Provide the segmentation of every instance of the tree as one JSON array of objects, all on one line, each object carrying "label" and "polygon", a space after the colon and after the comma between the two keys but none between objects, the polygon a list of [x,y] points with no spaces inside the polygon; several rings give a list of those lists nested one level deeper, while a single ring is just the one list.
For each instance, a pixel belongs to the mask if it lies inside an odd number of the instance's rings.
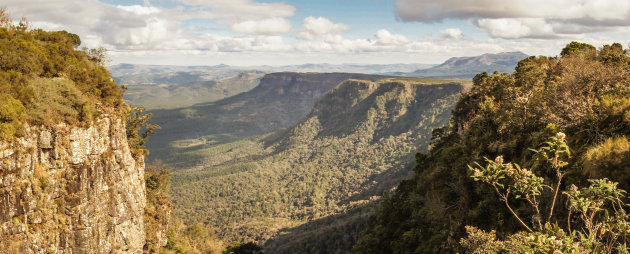
[{"label": "tree", "polygon": [[[501,252],[521,250],[527,253],[593,253],[627,253],[626,237],[630,234],[630,223],[625,209],[627,205],[623,200],[626,192],[617,188],[617,183],[605,179],[589,179],[590,186],[582,188],[572,185],[564,192],[568,200],[566,228],[562,229],[557,222],[552,220],[559,189],[565,172],[561,169],[569,164],[562,159],[570,156],[569,148],[565,141],[565,134],[560,132],[536,151],[535,164],[547,162],[556,173],[556,186],[543,185],[543,179],[514,163],[504,163],[501,155],[493,161],[486,158],[486,167],[475,162],[475,167],[469,166],[473,180],[484,182],[492,186],[510,212],[527,231],[509,235],[505,241],[497,240],[494,230],[488,233],[473,227],[467,226],[468,237],[459,240],[462,246],[471,253]],[[510,201],[525,199],[535,211],[531,224],[526,222],[521,215],[512,208]],[[540,206],[541,194],[546,188],[553,192],[550,208],[546,220],[542,216]],[[572,220],[573,214],[580,220]]]},{"label": "tree", "polygon": [[152,115],[151,113],[145,113],[145,108],[141,106],[137,107],[128,106],[127,111],[128,109],[129,113],[127,120],[127,137],[130,148],[132,148],[132,152],[137,156],[140,155],[144,155],[149,153],[145,146],[148,136],[155,133],[155,130],[161,128],[155,124],[150,124],[147,122],[151,119]]},{"label": "tree", "polygon": [[561,56],[565,56],[577,53],[591,53],[596,51],[596,48],[590,44],[573,41],[564,47],[561,52]]}]

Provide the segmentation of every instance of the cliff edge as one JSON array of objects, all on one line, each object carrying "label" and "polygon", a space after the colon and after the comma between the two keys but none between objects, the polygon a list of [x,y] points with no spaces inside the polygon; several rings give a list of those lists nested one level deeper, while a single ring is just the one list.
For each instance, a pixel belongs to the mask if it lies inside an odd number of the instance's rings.
[{"label": "cliff edge", "polygon": [[52,128],[40,126],[26,126],[24,136],[10,142],[0,142],[0,250],[16,253],[99,253],[120,252],[141,253],[145,240],[143,215],[145,204],[144,179],[144,162],[142,158],[134,159],[128,146],[124,120],[117,118],[104,117],[97,120],[88,128],[72,127],[62,124]]}]

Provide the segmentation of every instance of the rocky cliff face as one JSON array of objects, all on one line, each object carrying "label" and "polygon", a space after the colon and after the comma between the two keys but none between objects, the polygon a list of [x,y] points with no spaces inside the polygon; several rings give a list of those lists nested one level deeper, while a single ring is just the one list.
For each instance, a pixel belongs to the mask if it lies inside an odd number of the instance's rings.
[{"label": "rocky cliff face", "polygon": [[144,159],[134,159],[128,146],[124,121],[118,118],[101,117],[88,128],[71,127],[63,124],[51,129],[38,126],[27,126],[23,137],[11,142],[0,142],[0,252],[24,253],[141,253],[145,240],[143,215],[145,206],[144,177]]}]

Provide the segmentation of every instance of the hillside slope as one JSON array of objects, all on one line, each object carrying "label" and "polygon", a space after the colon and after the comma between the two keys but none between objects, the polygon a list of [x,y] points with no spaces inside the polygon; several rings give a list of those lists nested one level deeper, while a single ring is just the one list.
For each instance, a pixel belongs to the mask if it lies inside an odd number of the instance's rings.
[{"label": "hillside slope", "polygon": [[203,163],[206,158],[205,153],[201,150],[252,136],[259,135],[289,127],[294,124],[311,111],[315,102],[342,81],[353,78],[369,80],[374,80],[386,78],[382,76],[359,74],[337,73],[275,73],[264,76],[257,87],[249,91],[216,102],[195,105],[190,107],[168,110],[153,110],[153,122],[160,125],[162,129],[154,135],[147,145],[152,152],[148,159],[159,158],[172,165],[177,169]]},{"label": "hillside slope", "polygon": [[[496,230],[497,235],[502,237],[524,229],[514,218],[492,188],[483,184],[475,183],[468,165],[499,156],[505,161],[517,163],[523,168],[531,169],[535,175],[544,177],[544,183],[553,186],[556,173],[535,161],[535,153],[528,148],[537,149],[558,132],[564,132],[571,151],[564,183],[559,191],[567,190],[571,184],[586,186],[586,178],[607,178],[618,182],[622,190],[630,187],[630,91],[630,57],[620,44],[607,45],[598,50],[590,45],[572,43],[562,51],[561,57],[531,57],[521,60],[513,74],[476,75],[471,91],[463,94],[454,111],[450,128],[435,130],[432,150],[426,155],[418,156],[413,178],[402,182],[394,193],[383,201],[354,250],[358,253],[433,253],[438,252],[461,253],[460,239],[466,236],[464,226],[471,225],[487,231]],[[552,221],[567,232],[567,200],[565,195],[560,195]],[[510,201],[517,212],[529,222],[537,212],[524,201]],[[541,211],[550,211],[550,201],[540,201]],[[554,252],[552,247],[545,252]]]},{"label": "hillside slope", "polygon": [[[175,210],[185,221],[192,222],[200,221],[218,229],[219,234],[226,240],[262,241],[274,236],[279,229],[299,225],[308,221],[340,213],[369,202],[386,193],[401,180],[408,176],[413,157],[413,152],[426,150],[432,129],[446,124],[453,106],[463,88],[461,84],[451,82],[411,79],[386,79],[381,81],[348,80],[340,84],[317,103],[311,113],[291,128],[260,139],[241,141],[207,150],[207,154],[213,154],[203,167],[174,173],[172,190]],[[269,251],[275,253],[280,250],[275,249]]]},{"label": "hillside slope", "polygon": [[440,65],[425,69],[418,70],[408,74],[406,76],[417,77],[448,78],[457,78],[468,79],[472,78],[478,73],[485,72],[492,73],[496,71],[503,73],[504,72],[512,72],[519,61],[528,56],[521,52],[506,52],[504,53],[490,54],[490,53],[472,57],[454,57],[449,59]]}]

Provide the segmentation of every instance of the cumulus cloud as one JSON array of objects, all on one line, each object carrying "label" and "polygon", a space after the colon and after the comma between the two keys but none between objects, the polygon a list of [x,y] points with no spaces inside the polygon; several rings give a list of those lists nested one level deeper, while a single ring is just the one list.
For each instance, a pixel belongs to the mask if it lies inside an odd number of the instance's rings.
[{"label": "cumulus cloud", "polygon": [[409,39],[402,35],[396,34],[392,34],[388,31],[384,29],[383,29],[376,31],[375,37],[375,41],[377,45],[391,46],[404,45],[410,42]]},{"label": "cumulus cloud", "polygon": [[448,28],[440,31],[441,37],[442,39],[451,40],[459,40],[463,38],[463,32],[458,28]]},{"label": "cumulus cloud", "polygon": [[[294,15],[295,7],[285,3],[263,3],[253,0],[174,0],[176,7],[161,7],[153,6],[148,0],[144,0],[144,5],[111,5],[107,1],[91,0],[76,1],[72,0],[27,1],[20,0],[6,0],[2,3],[10,7],[9,12],[16,17],[25,16],[36,26],[46,29],[67,30],[82,36],[83,46],[92,47],[104,46],[111,50],[148,50],[157,49],[168,50],[196,45],[195,41],[199,40],[199,33],[189,30],[182,25],[188,20],[199,19],[208,20],[216,24],[225,25],[233,32],[254,35],[277,35],[289,32],[292,24],[284,18]],[[186,39],[187,45],[177,44]]]},{"label": "cumulus cloud", "polygon": [[[436,56],[448,57],[475,54],[479,52],[496,52],[520,50],[526,52],[541,52],[542,48],[550,48],[550,54],[554,54],[565,45],[543,39],[601,31],[615,31],[621,27],[626,33],[630,31],[626,3],[616,3],[612,8],[609,1],[594,2],[575,0],[581,5],[565,0],[563,8],[559,1],[547,0],[557,13],[545,9],[533,10],[527,8],[537,8],[534,0],[524,0],[507,4],[497,0],[471,0],[474,4],[452,0],[435,1],[429,0],[397,0],[400,18],[407,21],[436,22],[446,19],[463,19],[494,37],[490,40],[479,40],[465,36],[460,28],[445,28],[437,35],[414,40],[385,29],[378,30],[361,38],[347,39],[345,33],[351,29],[348,25],[337,23],[323,17],[306,17],[294,36],[303,40],[286,39],[292,29],[289,20],[295,13],[295,7],[285,3],[257,0],[163,0],[154,6],[147,0],[141,5],[116,5],[104,0],[51,0],[45,1],[3,0],[13,17],[26,16],[36,27],[58,30],[67,30],[80,35],[84,46],[92,47],[105,46],[114,56],[152,56],[157,59],[161,56],[180,56],[184,61],[177,64],[188,64],[186,56],[198,55],[233,56],[257,56],[248,58],[258,61],[259,56],[288,55],[302,62],[301,56],[329,57],[333,56],[339,59],[357,59],[364,56],[379,55],[383,61],[392,61],[393,55],[406,60],[412,55],[418,57],[416,62],[435,62]],[[595,45],[612,42],[604,38],[593,41],[582,40]],[[526,38],[519,40],[502,40],[497,38]],[[433,60],[426,60],[424,56],[431,56]],[[585,12],[586,8],[591,8],[592,12]],[[210,59],[226,59],[219,57]]]},{"label": "cumulus cloud", "polygon": [[412,42],[403,35],[393,34],[384,29],[380,29],[374,34],[372,38],[352,39],[347,39],[338,34],[328,34],[323,36],[323,40],[319,41],[312,41],[301,43],[296,45],[296,49],[303,52],[328,52],[347,53],[370,52],[404,52],[408,50]]},{"label": "cumulus cloud", "polygon": [[291,23],[285,19],[281,18],[272,18],[270,19],[261,20],[257,21],[252,20],[231,24],[230,30],[234,32],[246,34],[261,35],[277,35],[286,33],[291,30]]},{"label": "cumulus cloud", "polygon": [[468,1],[452,0],[397,0],[396,5],[398,17],[404,21],[438,22],[448,19],[461,19],[470,20],[472,24],[487,32],[492,36],[502,38],[553,38],[583,35],[587,33],[617,29],[630,26],[630,2],[614,0],[526,0],[514,1],[492,0],[472,0]]},{"label": "cumulus cloud", "polygon": [[160,15],[161,11],[158,8],[135,5],[133,6],[116,6],[117,10],[111,12],[101,16],[99,21],[90,30],[101,36],[102,43],[109,44],[118,48],[152,48],[169,39],[169,37],[177,27],[175,23]]},{"label": "cumulus cloud", "polygon": [[95,0],[77,1],[64,0],[28,2],[29,1],[7,0],[10,7],[9,12],[15,16],[25,16],[35,25],[40,25],[44,28],[53,29],[63,29],[79,34],[83,39],[85,46],[92,47],[105,46],[109,48],[131,48],[138,47],[151,48],[169,39],[169,35],[177,28],[176,21],[170,20],[159,8],[148,6],[133,5],[129,6],[116,6],[103,3]]},{"label": "cumulus cloud", "polygon": [[350,27],[344,24],[338,23],[334,23],[328,19],[323,17],[316,18],[311,16],[304,19],[303,21],[302,30],[295,37],[306,40],[315,40],[318,36],[325,35],[333,33],[338,34],[344,33],[350,30]]},{"label": "cumulus cloud", "polygon": [[505,38],[524,38],[522,37],[548,39],[562,37],[562,34],[556,33],[552,24],[548,23],[543,19],[539,18],[514,18],[510,19],[504,18],[498,19],[480,19],[473,22],[482,29],[488,32],[491,36]]}]

